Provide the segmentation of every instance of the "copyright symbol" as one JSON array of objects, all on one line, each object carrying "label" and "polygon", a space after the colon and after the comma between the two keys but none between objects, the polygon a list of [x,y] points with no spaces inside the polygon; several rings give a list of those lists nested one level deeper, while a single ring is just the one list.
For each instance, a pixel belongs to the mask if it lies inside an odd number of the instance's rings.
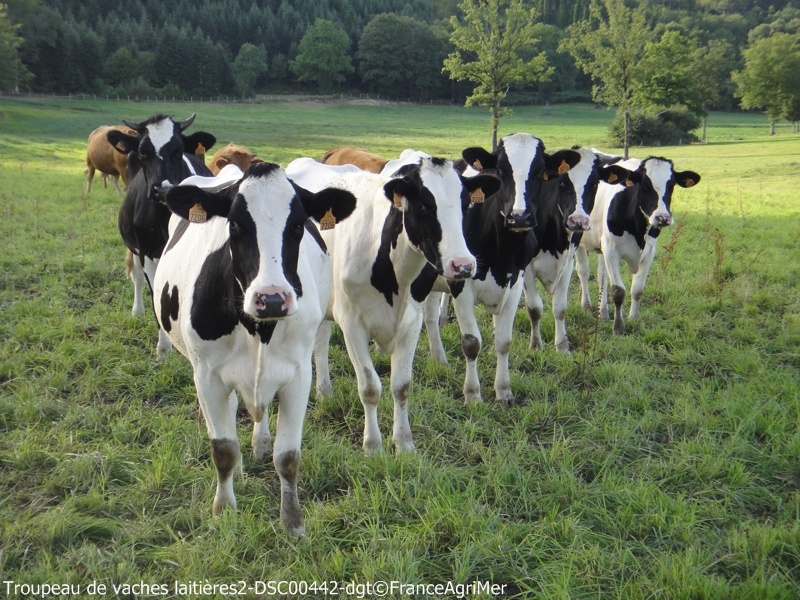
[{"label": "copyright symbol", "polygon": [[384,581],[377,581],[374,586],[374,591],[376,596],[381,597],[385,597],[388,592],[388,584]]}]

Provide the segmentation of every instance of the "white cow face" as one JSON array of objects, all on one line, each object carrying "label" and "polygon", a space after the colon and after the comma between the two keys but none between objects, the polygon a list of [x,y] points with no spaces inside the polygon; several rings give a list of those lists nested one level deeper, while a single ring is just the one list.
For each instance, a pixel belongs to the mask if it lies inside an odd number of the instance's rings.
[{"label": "white cow face", "polygon": [[673,189],[676,184],[682,187],[690,187],[696,184],[700,179],[700,175],[691,171],[675,172],[672,161],[663,158],[651,157],[642,162],[638,169],[630,176],[629,180],[639,185],[638,193],[640,210],[647,217],[650,226],[658,229],[671,225],[673,221],[670,206]]},{"label": "white cow face", "polygon": [[303,292],[298,272],[298,263],[301,241],[309,224],[308,217],[321,220],[328,210],[338,222],[350,215],[355,207],[355,199],[351,193],[337,189],[325,189],[315,195],[293,184],[279,166],[271,163],[262,163],[251,166],[238,184],[220,192],[210,192],[191,186],[178,186],[169,190],[166,197],[168,206],[175,214],[187,218],[192,210],[195,221],[216,217],[227,218],[229,225],[229,240],[233,274],[243,294],[242,312],[254,320],[261,321],[284,318],[297,312]]}]

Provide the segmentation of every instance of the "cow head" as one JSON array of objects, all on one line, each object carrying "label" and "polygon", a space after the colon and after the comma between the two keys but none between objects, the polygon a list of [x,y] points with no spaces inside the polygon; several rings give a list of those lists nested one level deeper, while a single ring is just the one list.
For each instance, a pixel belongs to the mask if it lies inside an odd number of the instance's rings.
[{"label": "cow head", "polygon": [[631,172],[618,165],[603,166],[591,149],[576,147],[569,150],[562,150],[550,155],[545,154],[546,167],[541,176],[547,186],[557,186],[557,195],[556,204],[564,220],[563,225],[570,232],[581,232],[590,230],[589,216],[594,206],[598,183],[600,180],[610,183],[625,181]]},{"label": "cow head", "polygon": [[541,191],[542,173],[545,168],[544,145],[541,140],[529,134],[515,133],[502,138],[495,153],[491,153],[480,147],[466,148],[461,155],[468,165],[480,172],[486,171],[496,173],[500,178],[502,183],[499,195],[501,205],[500,209],[506,227],[515,231],[524,231],[529,230],[536,225],[535,208]]},{"label": "cow head", "polygon": [[355,208],[355,197],[349,192],[329,187],[314,195],[291,182],[279,166],[271,163],[260,163],[251,166],[237,184],[218,192],[210,192],[194,186],[175,186],[166,192],[166,203],[172,212],[183,218],[199,221],[213,217],[222,217],[228,219],[233,273],[243,294],[243,312],[255,321],[273,320],[289,316],[298,311],[302,288],[297,271],[301,243],[309,217],[318,221],[331,216],[336,222],[347,218]]},{"label": "cow head", "polygon": [[209,166],[211,172],[215,175],[226,166],[230,164],[234,164],[243,171],[247,169],[252,164],[265,162],[261,159],[256,157],[256,154],[252,152],[247,148],[230,142],[229,144],[215,153],[210,161]]},{"label": "cow head", "polygon": [[118,151],[128,156],[130,174],[141,170],[144,174],[149,197],[154,200],[160,199],[168,188],[176,184],[186,176],[184,153],[195,155],[203,155],[217,140],[210,133],[198,132],[188,136],[183,136],[183,131],[191,125],[195,117],[195,113],[183,121],[176,122],[170,117],[158,114],[141,123],[123,120],[126,125],[137,132],[136,136],[117,131],[110,131],[107,136],[110,144]]},{"label": "cow head", "polygon": [[478,175],[474,177],[463,177],[454,169],[451,160],[427,157],[400,168],[384,186],[384,193],[393,206],[403,214],[403,225],[410,242],[440,274],[449,279],[464,279],[472,277],[475,271],[475,258],[467,248],[463,233],[463,214],[470,203],[470,193],[480,188],[486,196],[493,194],[500,188],[500,181],[492,175]]},{"label": "cow head", "polygon": [[691,171],[675,172],[672,161],[664,158],[650,157],[640,163],[636,170],[631,172],[627,180],[637,186],[637,194],[638,208],[647,219],[650,226],[658,229],[671,225],[673,221],[670,207],[673,190],[676,184],[685,188],[691,187],[700,181],[700,175]]}]

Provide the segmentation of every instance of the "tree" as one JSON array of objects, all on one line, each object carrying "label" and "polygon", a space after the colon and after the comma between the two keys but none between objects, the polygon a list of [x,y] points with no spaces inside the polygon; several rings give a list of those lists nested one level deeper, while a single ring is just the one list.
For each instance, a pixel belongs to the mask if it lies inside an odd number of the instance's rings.
[{"label": "tree", "polygon": [[497,134],[500,117],[510,110],[501,111],[501,104],[511,87],[548,79],[553,70],[547,66],[547,59],[544,53],[535,54],[527,60],[520,56],[523,51],[530,51],[538,44],[534,35],[535,11],[524,8],[522,0],[463,0],[459,7],[463,14],[463,23],[455,16],[450,19],[452,29],[451,42],[457,49],[444,60],[443,72],[449,72],[451,80],[468,80],[477,84],[472,93],[466,100],[466,105],[489,106],[491,114],[492,150],[497,148]]},{"label": "tree", "polygon": [[258,46],[248,43],[243,43],[233,63],[233,76],[237,92],[242,96],[250,96],[254,91],[258,78],[267,73],[267,54],[263,45]]},{"label": "tree", "polygon": [[340,84],[346,80],[346,75],[355,71],[348,53],[351,45],[351,40],[342,27],[332,21],[321,19],[317,19],[300,41],[296,58],[291,63],[291,68],[300,82],[317,82],[319,92],[324,93],[330,92],[336,84]]},{"label": "tree", "polygon": [[6,5],[0,3],[0,89],[11,90],[15,93],[19,93],[19,83],[24,74],[25,69],[21,62],[18,51],[23,41],[18,34],[20,26],[11,23],[8,17]]},{"label": "tree", "polygon": [[653,32],[647,21],[643,5],[634,9],[628,8],[623,0],[592,0],[589,8],[590,18],[568,27],[569,36],[564,40],[564,46],[575,58],[577,66],[597,82],[593,87],[592,96],[595,101],[618,107],[624,116],[625,128],[624,157],[628,158],[628,133],[640,62],[644,55],[647,42],[653,40]]},{"label": "tree", "polygon": [[758,40],[743,52],[745,63],[743,70],[733,73],[732,77],[737,87],[735,94],[741,99],[741,106],[745,109],[763,109],[770,120],[770,133],[775,134],[775,122],[781,118],[792,118],[800,93],[800,34],[779,33]]},{"label": "tree", "polygon": [[430,26],[409,17],[402,17],[389,13],[385,13],[376,16],[366,25],[360,38],[357,56],[359,60],[359,72],[363,81],[370,89],[389,96],[418,98],[431,96],[437,80],[442,79],[440,66],[444,57],[445,52]]},{"label": "tree", "polygon": [[633,104],[640,107],[649,107],[664,108],[676,105],[684,105],[699,116],[704,112],[697,77],[695,72],[694,53],[695,48],[691,40],[687,39],[677,31],[666,31],[659,41],[650,41],[646,43],[634,85]]},{"label": "tree", "polygon": [[733,70],[733,46],[725,40],[709,40],[706,45],[696,47],[694,55],[695,72],[697,76],[698,89],[703,109],[702,132],[700,140],[706,142],[707,116],[708,108],[719,107],[724,94],[724,90],[730,86],[730,74]]}]

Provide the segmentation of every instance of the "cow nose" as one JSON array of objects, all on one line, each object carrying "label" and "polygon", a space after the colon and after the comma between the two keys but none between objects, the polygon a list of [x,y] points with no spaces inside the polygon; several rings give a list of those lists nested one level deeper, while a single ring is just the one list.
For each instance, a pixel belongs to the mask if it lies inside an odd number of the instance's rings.
[{"label": "cow nose", "polygon": [[506,217],[506,226],[511,229],[529,229],[533,227],[535,223],[532,214],[527,210],[523,212],[511,212]]},{"label": "cow nose", "polygon": [[588,217],[582,216],[570,216],[567,220],[567,228],[571,231],[586,231],[590,230],[590,226]]},{"label": "cow nose", "polygon": [[670,214],[661,213],[654,216],[654,224],[657,226],[662,227],[671,225],[672,221],[672,218]]},{"label": "cow nose", "polygon": [[261,319],[273,319],[287,316],[292,305],[291,295],[287,291],[276,288],[270,288],[254,293],[253,305],[254,305],[256,316]]},{"label": "cow nose", "polygon": [[472,277],[475,267],[474,261],[470,259],[455,259],[450,262],[450,268],[449,278],[454,279],[467,279]]}]

